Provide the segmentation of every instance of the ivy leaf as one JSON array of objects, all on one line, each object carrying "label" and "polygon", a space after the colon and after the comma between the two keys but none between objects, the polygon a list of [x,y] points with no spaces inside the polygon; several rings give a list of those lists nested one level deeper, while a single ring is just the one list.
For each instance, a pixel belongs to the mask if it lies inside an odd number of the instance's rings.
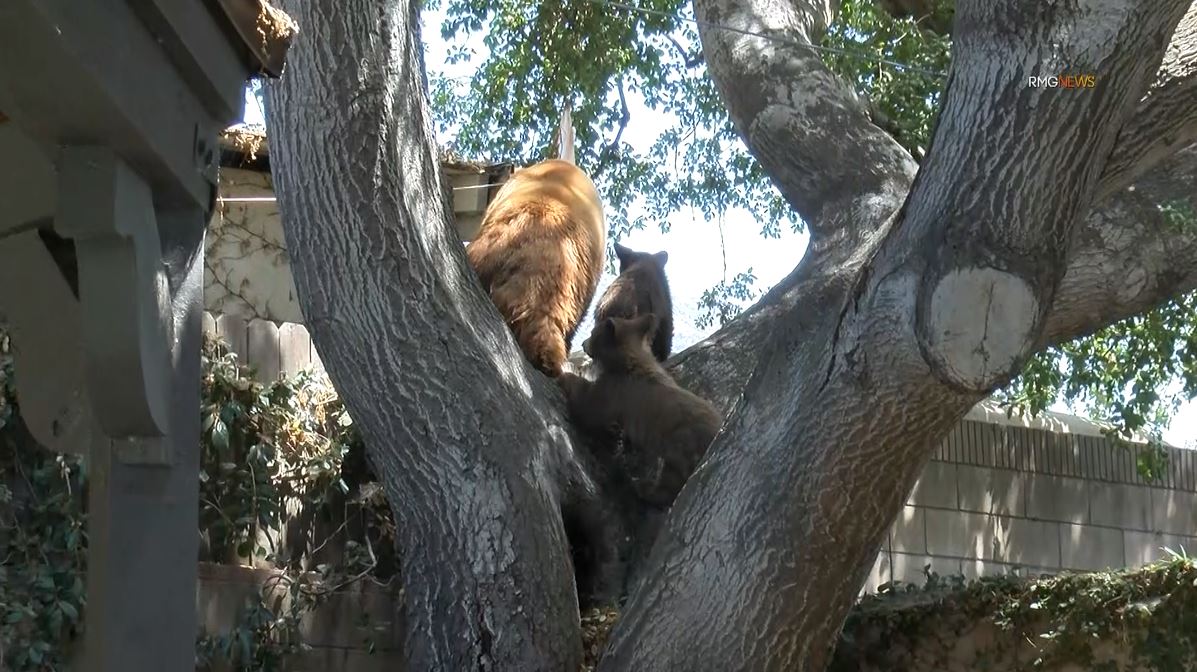
[{"label": "ivy leaf", "polygon": [[214,447],[221,452],[227,451],[229,446],[229,437],[227,425],[221,419],[216,419],[213,424],[211,435]]},{"label": "ivy leaf", "polygon": [[73,623],[77,623],[79,615],[78,611],[75,606],[65,601],[58,601],[58,607],[69,620]]}]

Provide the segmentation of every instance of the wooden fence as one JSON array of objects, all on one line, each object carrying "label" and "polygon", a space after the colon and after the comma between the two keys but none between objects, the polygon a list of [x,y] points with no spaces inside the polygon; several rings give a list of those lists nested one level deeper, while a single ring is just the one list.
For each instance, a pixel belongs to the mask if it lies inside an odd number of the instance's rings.
[{"label": "wooden fence", "polygon": [[238,357],[239,361],[255,369],[257,380],[264,383],[295,374],[303,370],[323,371],[323,366],[305,326],[297,323],[281,323],[260,319],[247,320],[233,315],[215,315],[205,311],[203,318],[204,332],[221,337]]}]

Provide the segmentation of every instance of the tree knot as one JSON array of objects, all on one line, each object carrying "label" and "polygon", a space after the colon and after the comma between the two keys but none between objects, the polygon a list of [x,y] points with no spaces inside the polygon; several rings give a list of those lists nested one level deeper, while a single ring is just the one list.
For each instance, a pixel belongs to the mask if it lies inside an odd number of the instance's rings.
[{"label": "tree knot", "polygon": [[949,385],[971,392],[985,393],[1014,376],[1033,348],[1042,320],[1041,303],[1029,281],[1011,272],[989,267],[957,267],[924,284],[917,306],[919,343],[925,359],[936,376]]}]

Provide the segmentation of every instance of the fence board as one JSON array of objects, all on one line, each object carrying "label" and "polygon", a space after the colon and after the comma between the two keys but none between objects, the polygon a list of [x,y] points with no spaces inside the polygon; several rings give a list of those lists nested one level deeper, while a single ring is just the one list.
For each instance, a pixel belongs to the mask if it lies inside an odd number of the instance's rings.
[{"label": "fence board", "polygon": [[260,382],[268,384],[279,379],[281,369],[279,331],[278,327],[271,320],[253,319],[248,326],[248,355],[247,362],[256,369],[256,379]]},{"label": "fence board", "polygon": [[278,330],[281,373],[285,376],[292,376],[309,367],[311,363],[311,344],[310,337],[304,325],[295,323],[283,323]]},{"label": "fence board", "polygon": [[225,314],[216,318],[217,333],[228,346],[230,351],[236,354],[239,362],[243,363],[247,361],[248,348],[247,341],[247,325],[245,320],[239,316]]}]

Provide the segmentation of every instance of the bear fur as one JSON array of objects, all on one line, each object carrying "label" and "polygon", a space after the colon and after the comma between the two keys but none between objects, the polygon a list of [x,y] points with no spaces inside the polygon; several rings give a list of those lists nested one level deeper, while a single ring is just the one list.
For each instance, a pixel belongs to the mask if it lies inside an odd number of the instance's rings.
[{"label": "bear fur", "polygon": [[722,425],[722,417],[711,403],[679,386],[660,364],[650,349],[658,324],[658,318],[650,312],[633,319],[608,318],[596,324],[591,336],[583,342],[583,348],[599,367],[595,382],[565,372],[558,380],[566,396],[570,417],[578,427],[608,447],[615,447],[617,461],[636,495],[649,505],[664,508],[670,505],[703,457]]},{"label": "bear fur", "polygon": [[561,160],[548,160],[519,171],[499,190],[483,217],[477,236],[466,248],[467,260],[513,333],[528,361],[551,378],[559,375],[569,352],[575,331],[595,293],[602,270],[606,240],[606,226],[599,196],[591,179],[575,165]]},{"label": "bear fur", "polygon": [[665,362],[671,353],[673,330],[673,318],[671,298],[664,267],[668,260],[668,252],[647,253],[634,251],[616,243],[615,250],[620,263],[619,275],[600,298],[595,310],[595,324],[611,317],[631,319],[645,314],[654,314],[658,320],[656,334],[652,342],[651,350],[658,361]]}]

